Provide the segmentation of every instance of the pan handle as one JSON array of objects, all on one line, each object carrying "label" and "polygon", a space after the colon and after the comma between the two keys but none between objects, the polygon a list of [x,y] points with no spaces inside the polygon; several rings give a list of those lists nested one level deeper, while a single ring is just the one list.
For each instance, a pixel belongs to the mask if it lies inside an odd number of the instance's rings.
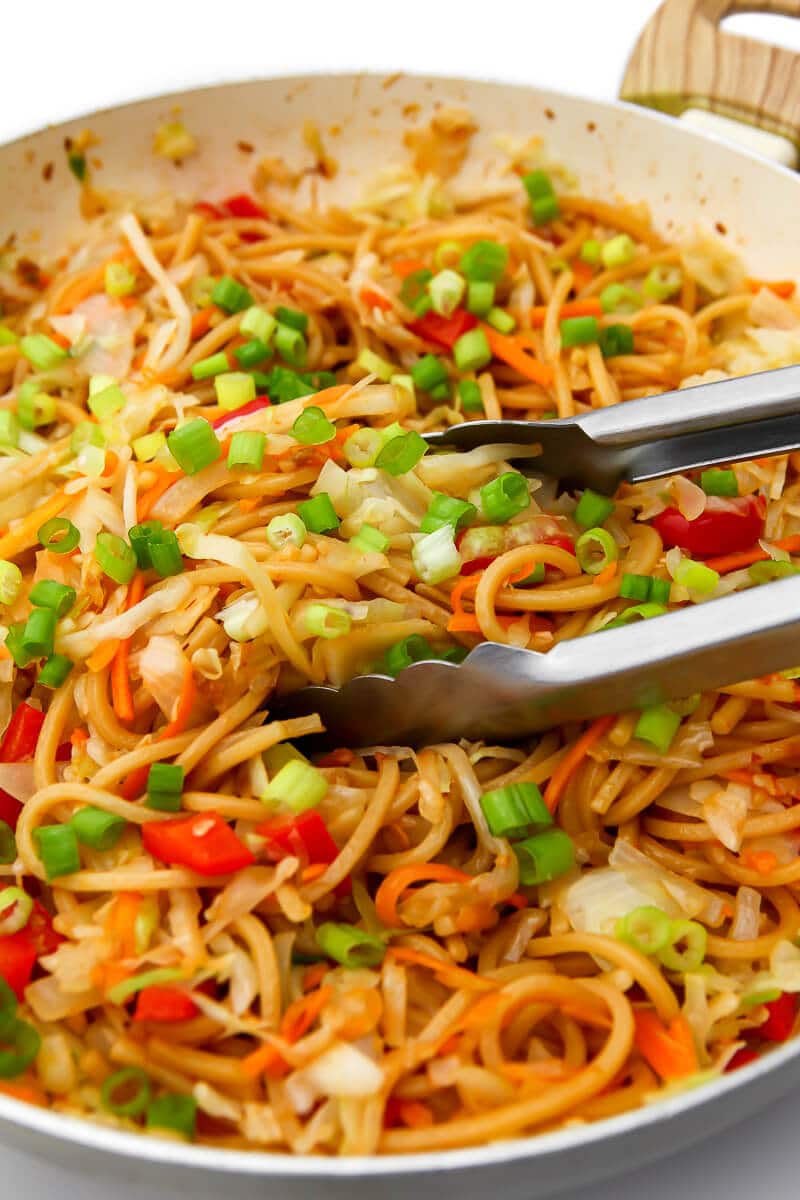
[{"label": "pan handle", "polygon": [[742,12],[766,12],[800,18],[800,0],[664,0],[638,39],[629,60],[620,90],[620,98],[678,116],[689,109],[709,111],[786,138],[797,152],[791,165],[797,165],[800,154],[800,56],[793,51],[721,31],[719,24],[725,17]]}]

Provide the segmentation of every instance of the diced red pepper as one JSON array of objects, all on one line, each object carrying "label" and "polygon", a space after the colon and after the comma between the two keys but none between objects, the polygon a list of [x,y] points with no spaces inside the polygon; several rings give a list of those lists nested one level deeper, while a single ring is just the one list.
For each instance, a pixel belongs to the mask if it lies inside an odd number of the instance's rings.
[{"label": "diced red pepper", "polygon": [[23,806],[19,801],[4,790],[0,789],[0,820],[4,822],[14,830],[16,829],[17,822]]},{"label": "diced red pepper", "polygon": [[207,812],[173,820],[147,822],[142,829],[143,844],[147,852],[166,863],[185,867],[205,876],[214,876],[236,871],[255,862],[253,854],[240,840],[224,819],[217,812]]},{"label": "diced red pepper", "polygon": [[225,413],[220,417],[211,422],[213,429],[218,430],[231,421],[241,417],[246,416],[271,406],[271,401],[267,396],[258,397],[237,409]]},{"label": "diced red pepper", "polygon": [[193,205],[193,210],[197,213],[215,220],[221,219],[226,215],[218,206],[206,201],[199,201]]},{"label": "diced red pepper", "polygon": [[753,1061],[757,1060],[760,1056],[758,1052],[748,1047],[741,1047],[730,1060],[725,1069],[726,1074],[732,1072],[744,1066]]},{"label": "diced red pepper", "polygon": [[352,751],[347,748],[342,747],[335,750],[316,760],[317,765],[321,767],[347,767],[353,762],[355,755]]},{"label": "diced red pepper", "polygon": [[72,750],[72,743],[68,741],[59,744],[57,748],[55,757],[57,762],[67,762],[71,760]]},{"label": "diced red pepper", "polygon": [[52,953],[66,940],[64,936],[55,931],[53,925],[53,917],[39,901],[35,899],[33,908],[27,924],[23,931],[33,948],[38,958]]},{"label": "diced red pepper", "polygon": [[199,1010],[189,994],[176,988],[150,986],[141,990],[138,994],[133,1020],[138,1021],[172,1022],[188,1020],[195,1016]]},{"label": "diced red pepper", "polygon": [[250,218],[267,219],[267,211],[249,195],[245,193],[241,193],[229,197],[222,202],[224,208],[230,216],[237,218]]},{"label": "diced red pepper", "polygon": [[360,297],[363,303],[373,308],[377,307],[383,311],[390,311],[392,308],[392,303],[382,294],[368,287],[363,287],[360,293]]},{"label": "diced red pepper", "polygon": [[407,327],[420,337],[445,349],[452,350],[455,343],[463,334],[476,327],[478,323],[477,318],[462,308],[458,308],[450,317],[445,317],[433,311],[428,312]]},{"label": "diced red pepper", "polygon": [[390,1096],[387,1101],[384,1109],[383,1120],[383,1127],[387,1129],[393,1128],[401,1124],[401,1119],[400,1110],[402,1102],[396,1097]]},{"label": "diced red pepper", "polygon": [[765,1004],[769,1015],[763,1024],[758,1027],[758,1035],[765,1040],[776,1042],[782,1042],[788,1040],[793,1030],[797,1011],[797,996],[792,993],[783,993],[776,999]]},{"label": "diced red pepper", "polygon": [[37,957],[36,950],[24,931],[0,937],[0,975],[15,993],[18,999],[22,1001],[24,989],[28,985]]},{"label": "diced red pepper", "polygon": [[724,506],[716,507],[709,506],[691,522],[676,508],[668,508],[653,518],[653,525],[667,548],[677,546],[699,559],[728,554],[750,549],[764,533],[764,505],[758,498],[748,496],[726,500]]},{"label": "diced red pepper", "polygon": [[[339,849],[329,832],[318,810],[312,808],[290,818],[276,818],[258,825],[255,831],[271,844],[267,849],[268,854],[278,860],[288,855],[294,855],[306,860],[310,864],[331,864],[339,854]],[[348,895],[352,889],[349,876],[334,889],[337,895]]]},{"label": "diced red pepper", "polygon": [[27,703],[22,701],[16,708],[0,745],[0,763],[20,762],[33,756],[41,729],[45,718],[45,714]]}]

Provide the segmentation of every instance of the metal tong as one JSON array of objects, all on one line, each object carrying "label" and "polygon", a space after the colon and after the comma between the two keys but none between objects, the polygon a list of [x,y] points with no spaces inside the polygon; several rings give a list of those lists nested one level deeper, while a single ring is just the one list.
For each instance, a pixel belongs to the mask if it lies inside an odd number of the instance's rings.
[{"label": "metal tong", "polygon": [[[757,600],[746,591],[641,622],[562,642],[547,654],[489,642],[477,645],[460,665],[438,660],[416,662],[394,677],[375,673],[357,676],[338,688],[314,684],[281,699],[286,715],[320,714],[328,742],[356,746],[383,744],[421,745],[455,738],[511,740],[563,723],[652,705],[756,677],[800,664],[800,576],[760,586]],[[544,422],[479,420],[425,435],[432,448],[468,450],[486,444],[507,444],[510,461],[517,446],[527,474],[556,476],[564,485],[610,493],[624,480],[635,482],[711,465],[784,453],[800,448],[800,365],[670,392],[565,419]]]}]

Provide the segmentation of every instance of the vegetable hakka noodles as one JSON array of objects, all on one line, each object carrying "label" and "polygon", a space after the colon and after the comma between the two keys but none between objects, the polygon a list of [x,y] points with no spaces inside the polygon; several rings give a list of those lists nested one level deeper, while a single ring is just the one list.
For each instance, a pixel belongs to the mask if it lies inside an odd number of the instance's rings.
[{"label": "vegetable hakka noodles", "polygon": [[563,417],[689,384],[800,361],[800,308],[791,282],[750,280],[723,245],[704,235],[667,245],[642,207],[586,197],[535,141],[508,149],[508,170],[468,195],[428,163],[397,168],[352,209],[293,206],[264,173],[251,194],[100,211],[60,259],[1,275],[5,314],[0,331],[0,728],[0,1092],[33,1104],[212,1145],[325,1154],[395,1154],[477,1144],[613,1115],[741,1065],[794,1034],[799,977],[800,712],[795,670],[676,702],[552,731],[527,744],[346,748],[309,759],[302,738],[321,730],[318,718],[275,720],[271,697],[311,681],[339,684],[363,669],[396,673],[420,658],[460,659],[483,638],[545,652],[557,642],[767,583],[800,569],[800,456],[789,455],[621,488],[614,499],[522,476],[500,448],[427,455],[420,432],[479,417]]}]

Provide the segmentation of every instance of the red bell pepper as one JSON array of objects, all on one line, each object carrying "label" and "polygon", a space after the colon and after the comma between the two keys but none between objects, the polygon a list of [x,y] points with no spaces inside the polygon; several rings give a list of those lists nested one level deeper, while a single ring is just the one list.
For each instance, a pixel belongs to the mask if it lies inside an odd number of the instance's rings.
[{"label": "red bell pepper", "polygon": [[19,816],[22,810],[22,804],[14,797],[2,789],[0,789],[0,820],[10,826],[12,830],[15,830]]},{"label": "red bell pepper", "polygon": [[45,718],[45,714],[27,703],[22,701],[16,708],[0,745],[0,763],[20,762],[33,756],[41,729]]},{"label": "red bell pepper", "polygon": [[725,1073],[730,1073],[744,1066],[753,1061],[757,1060],[760,1056],[758,1052],[748,1047],[741,1047],[730,1060],[725,1069]]},{"label": "red bell pepper", "polygon": [[222,206],[230,216],[237,218],[250,218],[267,219],[267,212],[252,197],[245,193],[241,193],[229,197],[222,202]]},{"label": "red bell pepper", "polygon": [[55,931],[53,927],[53,917],[39,901],[35,900],[31,914],[23,932],[31,944],[38,958],[52,953],[66,940],[64,936]]},{"label": "red bell pepper", "polygon": [[188,1020],[195,1016],[199,1010],[189,994],[176,988],[152,986],[142,989],[138,994],[133,1020],[138,1021],[172,1022]]},{"label": "red bell pepper", "polygon": [[255,862],[253,854],[240,840],[224,819],[217,812],[207,812],[173,820],[147,822],[142,829],[143,844],[148,853],[166,863],[185,867],[205,876],[216,876],[236,871]]},{"label": "red bell pepper", "polygon": [[445,317],[433,311],[428,312],[408,326],[411,331],[428,342],[432,342],[450,351],[462,335],[478,325],[477,318],[462,308],[458,308],[450,317]]},{"label": "red bell pepper", "polygon": [[267,396],[259,397],[236,409],[225,413],[220,417],[211,422],[213,429],[218,430],[231,421],[241,417],[246,416],[271,406],[271,401]]},{"label": "red bell pepper", "polygon": [[783,993],[775,1000],[765,1004],[769,1015],[765,1021],[758,1029],[758,1035],[765,1040],[776,1042],[782,1042],[788,1040],[793,1030],[796,1016],[798,999],[796,995],[791,993]]},{"label": "red bell pepper", "polygon": [[699,559],[743,551],[753,546],[763,534],[765,513],[763,502],[752,496],[725,499],[724,506],[709,506],[691,522],[675,508],[668,508],[653,518],[653,525],[667,548],[677,546]]},{"label": "red bell pepper", "polygon": [[[267,854],[277,861],[288,855],[294,855],[306,860],[308,864],[331,864],[339,854],[339,849],[329,832],[318,810],[310,808],[293,817],[280,817],[263,823],[256,827],[256,833],[268,840]],[[336,895],[348,895],[351,890],[351,881],[347,877],[335,889]]]},{"label": "red bell pepper", "polygon": [[30,980],[37,957],[37,952],[24,930],[20,932],[0,937],[0,975],[15,993],[19,1000],[23,1000],[23,993]]}]

